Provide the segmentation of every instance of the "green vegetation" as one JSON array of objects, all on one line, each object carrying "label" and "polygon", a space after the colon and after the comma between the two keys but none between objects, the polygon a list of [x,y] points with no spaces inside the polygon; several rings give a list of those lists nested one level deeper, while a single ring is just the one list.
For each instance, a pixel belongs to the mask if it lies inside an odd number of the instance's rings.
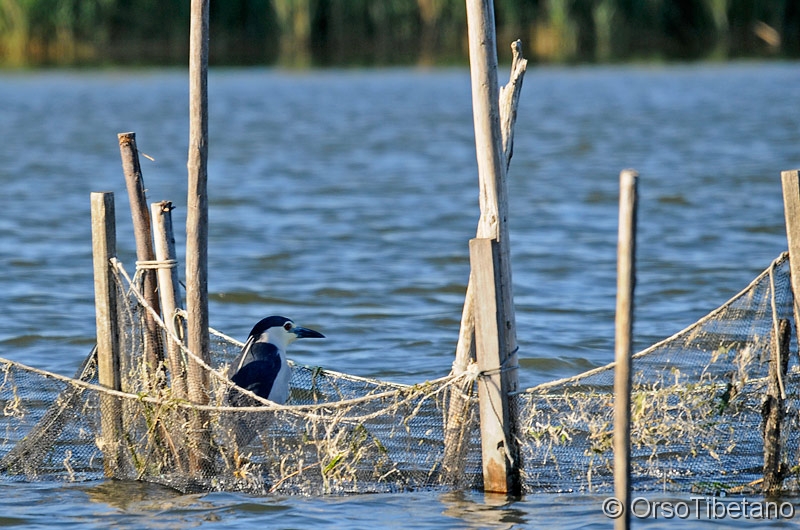
[{"label": "green vegetation", "polygon": [[[495,0],[499,42],[503,45],[521,37],[528,57],[536,61],[555,62],[754,57],[800,57],[800,3],[796,0]],[[421,64],[464,62],[467,50],[464,0],[211,0],[211,64],[283,64],[291,66],[349,64]],[[184,64],[187,56],[190,0],[0,0],[0,66],[103,64]]]}]

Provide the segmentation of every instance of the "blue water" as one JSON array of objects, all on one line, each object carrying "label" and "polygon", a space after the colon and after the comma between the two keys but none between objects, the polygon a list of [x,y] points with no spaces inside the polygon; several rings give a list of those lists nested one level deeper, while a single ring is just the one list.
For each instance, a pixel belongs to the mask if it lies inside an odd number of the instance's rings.
[{"label": "blue water", "polygon": [[[290,71],[258,69],[216,69],[210,73],[209,252],[210,324],[240,340],[263,315],[282,314],[326,334],[326,342],[297,343],[291,353],[296,360],[358,375],[414,383],[446,375],[452,362],[468,270],[467,240],[474,236],[478,214],[469,76],[465,69]],[[577,373],[613,360],[618,171],[630,167],[640,171],[640,194],[635,343],[638,350],[685,327],[740,291],[786,247],[779,171],[800,168],[800,67],[796,62],[530,69],[525,79],[509,179],[512,262],[523,387]],[[109,190],[116,193],[119,258],[132,269],[135,256],[116,133],[135,130],[139,149],[155,160],[141,159],[149,201],[172,200],[180,256],[183,252],[188,124],[187,76],[182,70],[0,73],[0,186],[0,356],[71,376],[95,342],[88,193]],[[84,484],[0,484],[0,526],[141,527],[252,526],[349,528],[372,527],[610,527],[598,497],[571,495],[530,496],[512,503],[471,492],[437,492],[321,498],[255,498],[230,494],[186,496],[151,485],[103,482]],[[664,528],[691,522],[657,519],[638,522]],[[754,521],[725,521],[748,528]]]}]

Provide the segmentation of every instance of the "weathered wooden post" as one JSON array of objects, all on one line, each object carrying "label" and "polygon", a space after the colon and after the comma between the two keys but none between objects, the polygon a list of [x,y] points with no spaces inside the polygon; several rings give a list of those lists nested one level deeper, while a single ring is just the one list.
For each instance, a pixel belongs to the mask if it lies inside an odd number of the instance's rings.
[{"label": "weathered wooden post", "polygon": [[[468,395],[464,390],[456,388],[450,394],[448,405],[447,422],[445,434],[445,452],[442,464],[449,483],[456,484],[462,478],[464,462],[464,452],[469,441],[469,433],[467,427],[470,411]],[[501,131],[505,166],[508,171],[513,151],[513,136],[522,84],[528,61],[522,56],[521,41],[517,40],[511,44],[512,54],[512,64],[508,83],[500,89],[499,103]],[[475,316],[475,289],[473,276],[470,275],[466,291],[458,340],[451,375],[460,375],[467,371],[469,363],[475,359]],[[478,223],[488,222],[483,215]],[[479,226],[477,232],[481,233],[485,230]]]},{"label": "weathered wooden post", "polygon": [[[191,7],[189,73],[190,119],[190,134],[187,167],[188,171],[186,265],[187,346],[190,350],[208,365],[210,344],[208,332],[209,325],[207,281],[208,198],[207,193],[208,119],[207,71],[208,63],[209,17],[209,0],[192,0]],[[197,410],[191,429],[198,434],[197,446],[192,453],[192,467],[195,472],[210,471],[210,428],[208,414]],[[208,375],[203,367],[194,360],[188,359],[188,397],[193,403],[204,404],[208,402]]]},{"label": "weathered wooden post", "polygon": [[[492,373],[500,373],[500,387],[497,395],[501,402],[481,404],[481,431],[483,451],[484,488],[486,492],[502,493],[515,495],[521,493],[520,470],[520,455],[518,446],[515,402],[511,394],[516,392],[518,385],[516,336],[510,258],[506,180],[506,168],[500,122],[494,14],[490,0],[467,0],[467,15],[473,110],[479,180],[481,219],[478,230],[478,240],[493,240],[497,248],[490,252],[492,260],[486,258],[486,242],[473,244],[477,253],[472,274],[484,277],[490,273],[495,294],[490,293],[486,281],[482,279],[480,288],[476,288],[476,300],[496,300],[495,316],[481,324],[484,334],[482,340],[476,342],[476,354],[486,389],[496,385]],[[497,418],[503,428],[498,432],[498,423],[484,417],[483,410]],[[490,343],[497,343],[489,350],[478,353],[477,348]],[[496,335],[490,339],[486,334],[491,334],[491,327],[496,327]]]},{"label": "weathered wooden post", "polygon": [[630,435],[631,367],[634,293],[635,283],[635,267],[637,192],[638,174],[633,170],[623,170],[620,175],[619,229],[617,259],[617,291],[615,333],[614,426],[614,473],[615,495],[619,501],[623,512],[621,516],[615,520],[615,529],[626,529],[630,527]]},{"label": "weathered wooden post", "polygon": [[521,488],[519,470],[519,452],[516,430],[516,404],[510,394],[516,390],[516,366],[508,365],[509,361],[516,363],[515,357],[504,350],[501,328],[504,323],[500,309],[502,302],[497,277],[499,265],[499,245],[496,240],[485,238],[470,239],[470,262],[474,277],[475,293],[475,346],[478,365],[482,374],[478,381],[484,487],[485,491],[495,493],[519,494]]},{"label": "weathered wooden post", "polygon": [[781,428],[785,415],[785,398],[781,383],[786,378],[790,353],[791,329],[790,321],[782,318],[773,332],[773,346],[770,355],[766,396],[762,407],[764,451],[763,473],[764,477],[762,492],[767,495],[776,495],[781,492],[785,470],[781,463]]},{"label": "weathered wooden post", "polygon": [[[146,200],[145,190],[134,132],[118,133],[118,138],[121,158],[130,204],[136,246],[137,262],[152,262],[155,258],[152,238],[151,221]],[[163,356],[161,345],[161,331],[153,318],[149,313],[145,313],[145,326],[144,357],[148,367],[148,373],[152,376],[158,369]],[[159,299],[157,289],[156,271],[149,269],[142,270],[143,280],[142,293],[147,303],[158,313],[160,309]]]},{"label": "weathered wooden post", "polygon": [[[91,215],[97,347],[99,384],[113,390],[120,390],[119,333],[117,315],[116,287],[109,259],[116,256],[116,234],[114,196],[112,192],[96,192],[91,194]],[[122,444],[123,434],[122,415],[119,401],[115,397],[103,394],[100,398],[101,410],[101,436],[105,476],[112,477],[118,469],[122,459]]]},{"label": "weathered wooden post", "polygon": [[800,325],[800,205],[800,170],[790,170],[781,172],[782,189],[783,194],[786,231],[788,244],[791,284],[794,302],[793,311],[796,326]]},{"label": "weathered wooden post", "polygon": [[[776,345],[773,349],[770,364],[767,395],[763,410],[764,416],[764,476],[763,491],[768,494],[779,493],[782,486],[783,472],[781,468],[780,443],[780,428],[784,414],[784,401],[786,397],[782,383],[788,367],[788,363],[791,326],[782,320],[774,332]],[[784,204],[785,222],[789,255],[790,278],[793,297],[793,315],[796,329],[800,322],[800,170],[781,171],[781,180]]]},{"label": "weathered wooden post", "polygon": [[[173,226],[171,212],[173,208],[169,200],[151,204],[151,211],[158,278],[158,289],[166,332],[165,335],[171,394],[172,398],[183,400],[187,398],[186,364],[183,351],[185,332],[185,328],[177,313],[180,303],[179,283]],[[182,473],[186,473],[191,460],[186,449],[205,442],[202,437],[199,443],[194,442],[194,433],[190,431],[188,438],[189,444],[170,444],[175,466]],[[176,410],[173,420],[183,424],[188,420],[183,410]]]},{"label": "weathered wooden post", "polygon": [[[176,311],[180,306],[180,297],[173,226],[171,212],[173,208],[171,202],[164,201],[151,204],[156,260],[161,265],[157,268],[159,293],[164,322],[168,331],[179,338],[183,338],[185,334],[183,325],[177,318]],[[168,336],[166,341],[172,392],[172,396],[179,399],[185,399],[187,395],[186,376],[186,369],[180,344],[177,344],[173,338]]]}]

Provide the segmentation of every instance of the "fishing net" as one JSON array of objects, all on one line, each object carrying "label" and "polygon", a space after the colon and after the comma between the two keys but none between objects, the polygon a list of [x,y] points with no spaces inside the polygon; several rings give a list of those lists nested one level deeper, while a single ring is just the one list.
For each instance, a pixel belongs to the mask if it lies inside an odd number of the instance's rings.
[{"label": "fishing net", "polygon": [[[156,317],[142,302],[139,273],[132,280],[118,262],[113,263],[119,307],[121,391],[112,391],[98,384],[96,355],[91,354],[73,379],[1,359],[0,471],[2,480],[93,480],[109,477],[157,482],[185,492],[218,490],[307,495],[402,491],[424,488],[481,488],[482,470],[475,370],[414,385],[403,385],[333,372],[319,367],[293,366],[290,399],[284,407],[243,392],[233,408],[231,394],[240,392],[226,377],[226,370],[243,344],[212,329],[211,366],[204,365],[209,385],[203,406],[189,402],[176,385],[165,362],[153,366],[143,361],[147,348],[162,349],[176,338],[162,328],[160,343],[153,345],[145,321]],[[771,378],[770,366],[787,364],[788,338],[780,321],[793,321],[787,256],[782,255],[737,296],[690,327],[636,355],[633,363],[632,448],[633,488],[679,491],[761,491],[766,447],[778,447],[775,464],[784,490],[797,490],[798,439],[797,364]],[[524,491],[608,491],[612,485],[613,369],[611,365],[572,378],[542,385],[517,394]],[[183,347],[184,362],[195,357]]]},{"label": "fishing net", "polygon": [[[784,475],[783,490],[795,490],[798,459],[798,364],[776,379],[778,389],[770,389],[769,367],[775,362],[788,369],[789,332],[783,331],[783,348],[779,347],[780,330],[794,320],[787,253],[783,255],[734,298],[681,332],[635,355],[632,362],[631,449],[632,486],[639,490],[655,489],[713,494],[762,491],[764,473],[765,433],[770,413],[779,418],[779,428],[772,428],[771,447],[780,447],[779,474]],[[521,447],[525,464],[525,482],[532,491],[607,491],[613,487],[613,364],[567,379],[541,385],[520,394]]]},{"label": "fishing net", "polygon": [[[3,414],[0,418],[0,469],[6,479],[87,480],[109,477],[157,482],[186,492],[223,490],[256,493],[310,494],[400,491],[454,484],[468,488],[479,486],[482,481],[477,413],[472,395],[474,382],[463,378],[445,378],[412,386],[346,375],[316,367],[293,365],[290,398],[282,407],[232,385],[226,370],[244,344],[211,329],[211,356],[217,366],[204,365],[209,381],[206,405],[196,405],[177,395],[165,361],[154,369],[143,361],[146,349],[154,347],[147,333],[149,312],[140,291],[140,276],[129,279],[118,261],[114,268],[118,301],[120,367],[123,391],[112,391],[98,384],[97,361],[93,351],[75,378],[67,378],[0,359],[3,374],[0,396]],[[449,398],[457,392],[461,406],[458,428],[445,443],[443,427],[447,414],[457,413]],[[230,406],[231,401],[249,406]],[[185,359],[193,354],[184,348]]]}]

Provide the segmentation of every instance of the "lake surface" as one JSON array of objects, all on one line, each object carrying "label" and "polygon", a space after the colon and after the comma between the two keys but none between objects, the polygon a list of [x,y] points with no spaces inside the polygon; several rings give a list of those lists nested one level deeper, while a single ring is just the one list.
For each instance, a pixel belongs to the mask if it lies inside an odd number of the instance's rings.
[{"label": "lake surface", "polygon": [[[478,198],[468,70],[411,69],[295,71],[218,68],[210,73],[209,252],[210,325],[241,340],[261,317],[280,313],[326,334],[327,341],[293,344],[292,355],[299,363],[412,384],[446,375],[452,363],[468,271],[468,240],[476,234]],[[687,326],[737,293],[786,249],[780,171],[800,167],[800,63],[737,63],[665,66],[531,68],[525,78],[509,179],[512,262],[523,387],[570,375],[612,362],[619,171],[630,166],[640,172],[635,344],[637,351]],[[0,356],[71,376],[95,342],[88,193],[109,190],[116,194],[119,257],[132,271],[135,254],[116,133],[135,130],[142,160],[149,201],[172,200],[179,255],[183,255],[188,124],[187,76],[180,70],[0,73],[0,186]],[[0,526],[143,527],[186,528],[208,523],[228,527],[414,528],[610,527],[598,496],[539,495],[508,503],[473,492],[436,492],[320,498],[256,498],[233,494],[183,495],[151,485],[105,482],[82,484],[0,484]],[[691,526],[692,521],[642,520],[649,527]],[[752,528],[753,520],[726,523]]]}]

